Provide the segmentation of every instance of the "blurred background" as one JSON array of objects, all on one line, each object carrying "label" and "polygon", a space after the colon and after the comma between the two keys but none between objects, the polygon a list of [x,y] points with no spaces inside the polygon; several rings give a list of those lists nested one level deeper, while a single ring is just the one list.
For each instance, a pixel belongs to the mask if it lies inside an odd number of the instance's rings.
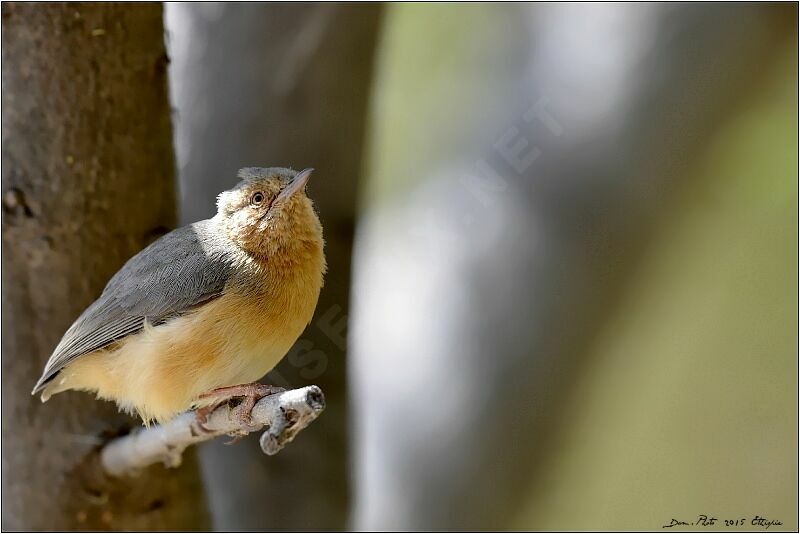
[{"label": "blurred background", "polygon": [[[703,514],[718,519],[709,529],[727,530],[725,520],[778,520],[769,530],[798,530],[798,202],[798,16],[796,4],[565,4],[309,4],[166,3],[163,12],[177,187],[175,204],[180,225],[213,215],[215,195],[234,184],[237,168],[251,166],[315,167],[309,190],[324,224],[329,270],[314,321],[267,381],[282,386],[320,385],[329,401],[326,412],[277,457],[265,457],[252,436],[231,448],[214,441],[199,448],[201,483],[191,498],[207,502],[207,523],[164,522],[173,529],[270,530],[659,530],[674,519],[691,523]],[[3,527],[34,524],[4,444],[4,490],[18,496],[4,504]],[[7,192],[15,177],[4,172],[4,272],[16,207]],[[4,442],[10,417],[36,417],[25,406],[9,413],[4,379]],[[13,330],[5,289],[14,281],[3,275],[4,330]],[[3,121],[4,164],[8,165],[7,136],[16,131]],[[23,71],[3,68],[4,86]],[[132,523],[105,522],[105,528],[128,529]],[[11,351],[3,345],[4,374]]]}]

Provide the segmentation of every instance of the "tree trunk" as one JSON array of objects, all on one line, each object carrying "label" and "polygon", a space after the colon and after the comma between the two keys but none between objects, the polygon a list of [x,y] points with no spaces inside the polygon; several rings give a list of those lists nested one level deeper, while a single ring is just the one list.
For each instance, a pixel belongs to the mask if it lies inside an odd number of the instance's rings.
[{"label": "tree trunk", "polygon": [[183,219],[188,222],[213,215],[215,194],[235,184],[237,168],[249,166],[315,167],[308,189],[324,226],[328,272],[314,319],[293,349],[266,381],[280,386],[320,385],[326,396],[327,410],[277,457],[264,457],[253,439],[237,445],[237,451],[213,442],[200,450],[217,530],[328,530],[344,528],[349,500],[349,478],[347,468],[346,372],[345,355],[351,255],[357,184],[361,168],[365,121],[380,7],[322,4],[173,4],[168,7],[167,20],[174,63],[170,71],[178,117],[176,125]]},{"label": "tree trunk", "polygon": [[[381,183],[383,197],[363,217],[356,251],[351,359],[353,407],[355,501],[354,528],[364,530],[509,530],[533,483],[552,458],[561,458],[561,443],[554,440],[580,371],[591,364],[585,357],[621,292],[659,216],[668,215],[668,200],[688,177],[688,165],[706,148],[739,99],[753,98],[749,86],[761,80],[776,52],[796,37],[796,11],[788,7],[746,4],[727,9],[717,5],[557,4],[470,5],[453,13],[437,6],[403,4],[392,8],[387,27],[389,53],[381,55],[379,84],[387,89],[376,109],[372,180]],[[545,494],[550,479],[537,480]],[[421,79],[426,90],[413,92]]]},{"label": "tree trunk", "polygon": [[2,529],[7,530],[186,530],[206,527],[202,490],[195,463],[190,457],[176,471],[154,466],[137,478],[109,479],[98,469],[96,450],[103,439],[139,423],[86,393],[65,392],[44,405],[29,393],[53,348],[72,321],[99,295],[106,282],[129,257],[173,225],[175,219],[173,162],[161,7],[156,4],[2,4],[2,101],[4,113],[2,119],[2,236],[5,252],[2,257],[2,463]]}]

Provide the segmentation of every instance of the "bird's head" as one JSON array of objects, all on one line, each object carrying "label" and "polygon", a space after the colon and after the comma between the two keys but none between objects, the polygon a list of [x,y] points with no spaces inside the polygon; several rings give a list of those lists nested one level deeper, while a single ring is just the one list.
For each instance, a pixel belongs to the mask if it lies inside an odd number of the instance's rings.
[{"label": "bird's head", "polygon": [[240,169],[238,175],[241,180],[235,187],[220,194],[217,200],[217,218],[228,237],[242,249],[252,255],[276,260],[291,261],[298,259],[297,255],[313,254],[322,249],[322,228],[312,203],[304,190],[313,169],[306,169],[299,172],[284,168],[262,168],[253,167]]}]

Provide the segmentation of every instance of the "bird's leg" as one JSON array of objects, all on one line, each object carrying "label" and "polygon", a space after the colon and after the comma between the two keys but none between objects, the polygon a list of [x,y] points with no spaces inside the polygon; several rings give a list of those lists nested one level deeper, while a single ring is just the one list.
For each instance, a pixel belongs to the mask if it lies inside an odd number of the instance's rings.
[{"label": "bird's leg", "polygon": [[[202,426],[209,414],[222,404],[234,398],[242,398],[241,402],[234,409],[234,414],[240,424],[247,429],[253,428],[251,413],[257,401],[264,397],[285,391],[285,388],[257,383],[251,383],[218,388],[198,396],[202,399],[220,399],[214,405],[197,410],[198,423]],[[241,436],[237,436],[233,443]]]}]

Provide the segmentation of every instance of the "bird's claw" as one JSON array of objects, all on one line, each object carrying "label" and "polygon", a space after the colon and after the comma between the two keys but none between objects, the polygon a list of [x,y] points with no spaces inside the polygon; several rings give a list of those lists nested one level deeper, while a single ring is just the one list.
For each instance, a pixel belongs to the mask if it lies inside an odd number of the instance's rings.
[{"label": "bird's claw", "polygon": [[230,441],[226,441],[223,445],[233,445],[239,442],[243,438],[249,434],[249,431],[239,431],[235,432],[232,432],[226,435],[232,438]]},{"label": "bird's claw", "polygon": [[207,433],[212,433],[211,429],[207,428],[205,425],[207,422],[209,416],[217,406],[207,406],[199,408],[195,411],[195,423],[198,428],[203,431]]},{"label": "bird's claw", "polygon": [[228,445],[235,444],[251,432],[260,430],[263,425],[253,425],[251,413],[257,401],[264,397],[285,391],[284,388],[257,383],[252,383],[219,388],[199,396],[202,399],[219,398],[218,402],[211,406],[197,410],[197,424],[202,430],[209,431],[204,425],[207,421],[208,416],[218,407],[222,404],[238,397],[243,399],[234,409],[234,416],[242,428],[229,434],[234,439],[225,443]]}]

